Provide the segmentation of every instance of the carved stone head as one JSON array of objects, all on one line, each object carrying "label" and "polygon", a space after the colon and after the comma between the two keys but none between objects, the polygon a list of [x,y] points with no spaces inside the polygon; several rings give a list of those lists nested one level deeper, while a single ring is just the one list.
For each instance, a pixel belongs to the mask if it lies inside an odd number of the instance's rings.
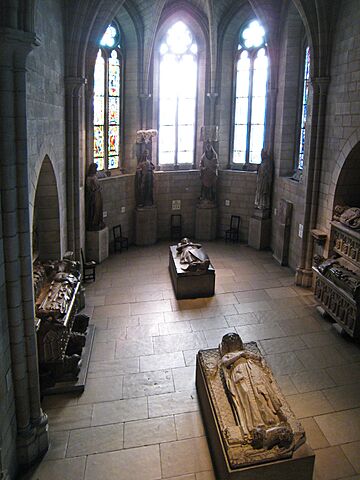
[{"label": "carved stone head", "polygon": [[221,344],[219,346],[221,356],[222,356],[228,353],[238,351],[244,350],[244,346],[241,338],[237,333],[233,332],[225,335],[222,338]]}]

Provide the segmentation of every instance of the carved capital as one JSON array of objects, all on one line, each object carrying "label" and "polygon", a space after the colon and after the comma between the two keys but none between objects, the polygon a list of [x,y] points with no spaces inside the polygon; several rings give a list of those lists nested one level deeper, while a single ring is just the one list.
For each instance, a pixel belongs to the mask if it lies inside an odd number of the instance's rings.
[{"label": "carved capital", "polygon": [[67,94],[76,97],[80,96],[80,92],[81,88],[87,84],[87,79],[84,77],[80,77],[69,76],[65,77],[65,85]]},{"label": "carved capital", "polygon": [[0,53],[0,64],[7,65],[15,64],[16,67],[25,69],[27,56],[31,52],[33,48],[41,44],[39,37],[38,38],[34,32],[25,32],[20,30],[8,28],[0,28],[0,42],[1,46]]},{"label": "carved capital", "polygon": [[328,90],[328,88],[330,81],[330,77],[326,76],[321,76],[323,77],[311,77],[311,83],[314,89],[317,89],[320,95],[326,95]]}]

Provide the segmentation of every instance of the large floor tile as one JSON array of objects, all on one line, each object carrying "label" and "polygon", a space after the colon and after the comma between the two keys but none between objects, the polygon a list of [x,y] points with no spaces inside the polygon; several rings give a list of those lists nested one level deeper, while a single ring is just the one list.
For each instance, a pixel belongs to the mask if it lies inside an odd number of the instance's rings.
[{"label": "large floor tile", "polygon": [[93,408],[93,414],[91,424],[93,426],[109,424],[134,420],[143,419],[148,417],[148,406],[147,397],[139,397],[141,398],[127,399],[110,402],[96,403]]},{"label": "large floor tile", "polygon": [[360,439],[360,408],[348,410],[316,416],[315,419],[327,439],[331,445],[337,445],[350,442],[359,441]]},{"label": "large floor tile", "polygon": [[109,377],[103,376],[105,377],[93,378],[88,378],[86,384],[85,390],[79,398],[78,403],[79,404],[95,403],[107,401],[118,400],[123,398],[123,376],[119,376]]},{"label": "large floor tile", "polygon": [[211,460],[206,439],[204,436],[196,438],[167,443],[160,445],[161,457],[161,463],[163,475],[168,478],[171,475],[181,475],[189,473],[198,472],[205,470],[211,470],[212,466]]},{"label": "large floor tile", "polygon": [[69,441],[66,454],[67,457],[73,457],[118,450],[123,449],[123,430],[124,428],[122,423],[86,428],[83,429],[73,430],[70,433]]},{"label": "large floor tile", "polygon": [[341,448],[357,473],[360,473],[360,441],[349,443],[348,443],[341,446]]},{"label": "large floor tile", "polygon": [[122,480],[157,480],[161,478],[161,472],[159,446],[147,446],[142,447],[95,455],[90,455],[87,460],[85,475],[85,480],[113,480],[119,478]]},{"label": "large floor tile", "polygon": [[93,408],[93,405],[82,405],[80,406],[72,406],[61,408],[51,409],[46,412],[49,418],[50,428],[54,431],[64,430],[68,430],[80,428],[84,428],[90,426]]},{"label": "large floor tile", "polygon": [[185,366],[184,357],[182,352],[172,352],[155,355],[140,356],[140,371],[143,372],[173,368]]},{"label": "large floor tile", "polygon": [[125,423],[124,440],[124,448],[130,448],[172,441],[176,440],[176,434],[174,418],[172,415],[167,417],[160,417]]},{"label": "large floor tile", "polygon": [[178,440],[195,437],[204,436],[205,434],[202,418],[200,412],[191,412],[175,415],[175,421],[177,437]]},{"label": "large floor tile", "polygon": [[132,398],[150,395],[155,395],[172,392],[174,391],[174,385],[171,370],[158,370],[160,371],[139,372],[141,373],[126,375],[124,376],[123,397],[126,398]]},{"label": "large floor tile", "polygon": [[59,460],[43,461],[39,465],[27,479],[28,480],[82,480],[84,475],[86,459],[86,457],[79,457],[77,458],[67,458]]},{"label": "large floor tile", "polygon": [[178,392],[148,397],[149,409],[149,417],[155,417],[159,416],[176,414],[188,412],[197,411],[199,408],[196,392],[194,391],[182,392]]},{"label": "large floor tile", "polygon": [[320,450],[316,450],[315,465],[316,480],[336,480],[347,477],[355,473],[355,471],[349,461],[339,447],[328,447]]},{"label": "large floor tile", "polygon": [[307,417],[311,417],[317,415],[325,414],[333,411],[333,408],[326,398],[322,392],[319,391],[315,392],[311,392],[288,396],[287,399],[296,417],[300,418]]}]

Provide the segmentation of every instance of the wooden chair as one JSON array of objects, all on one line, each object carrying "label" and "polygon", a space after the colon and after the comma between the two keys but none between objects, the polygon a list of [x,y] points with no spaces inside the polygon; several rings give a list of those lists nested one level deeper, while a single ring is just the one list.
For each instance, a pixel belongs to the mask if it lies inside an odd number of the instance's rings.
[{"label": "wooden chair", "polygon": [[225,233],[225,241],[229,241],[238,242],[239,240],[239,234],[240,216],[232,215],[231,216],[230,227]]},{"label": "wooden chair", "polygon": [[123,236],[122,235],[122,229],[120,224],[113,227],[113,231],[114,249],[115,252],[119,250],[121,254],[122,248],[126,248],[128,251],[128,238]]},{"label": "wooden chair", "polygon": [[181,214],[172,214],[171,216],[170,229],[170,237],[171,239],[175,239],[177,240],[181,238],[182,232],[182,218]]},{"label": "wooden chair", "polygon": [[91,281],[95,281],[96,262],[94,261],[85,261],[83,251],[81,248],[81,256],[83,268],[83,280],[84,282]]}]

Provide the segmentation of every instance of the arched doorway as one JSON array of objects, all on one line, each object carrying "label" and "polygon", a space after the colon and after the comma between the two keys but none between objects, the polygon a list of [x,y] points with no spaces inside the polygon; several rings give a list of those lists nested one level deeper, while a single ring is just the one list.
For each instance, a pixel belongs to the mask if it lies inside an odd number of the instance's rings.
[{"label": "arched doorway", "polygon": [[333,208],[339,204],[360,207],[360,191],[359,187],[360,183],[360,171],[359,167],[360,161],[360,142],[355,145],[346,158],[339,174],[335,190]]},{"label": "arched doorway", "polygon": [[57,259],[61,258],[60,225],[58,192],[56,179],[52,164],[47,154],[43,161],[39,175],[35,196],[33,220],[33,234],[32,238],[33,244],[33,259],[38,258],[42,260],[47,259]]}]

